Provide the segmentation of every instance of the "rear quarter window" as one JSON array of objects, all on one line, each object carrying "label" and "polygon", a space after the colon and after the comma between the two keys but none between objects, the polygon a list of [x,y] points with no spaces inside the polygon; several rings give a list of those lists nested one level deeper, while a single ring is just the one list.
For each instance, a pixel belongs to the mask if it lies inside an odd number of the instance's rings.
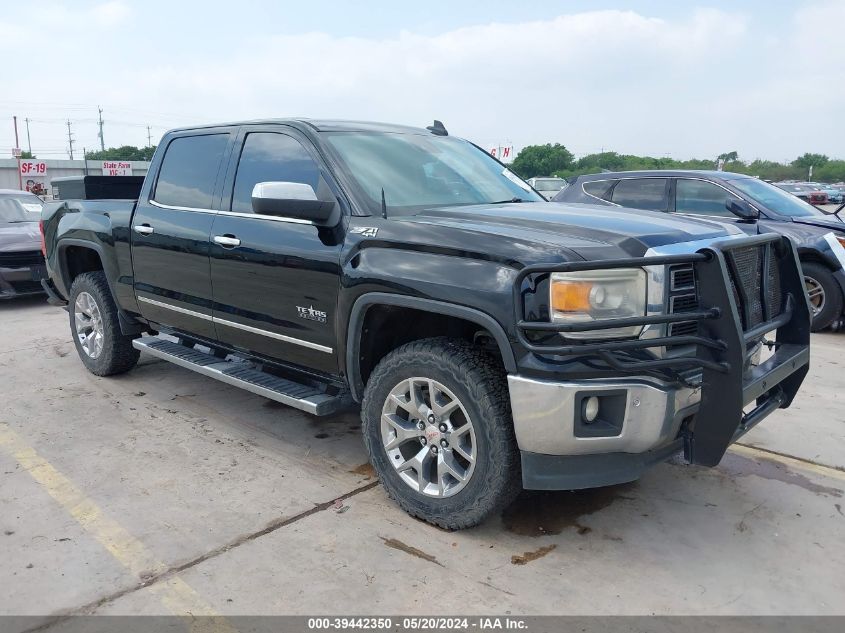
[{"label": "rear quarter window", "polygon": [[583,188],[584,192],[594,197],[610,201],[610,191],[616,180],[601,180],[599,181],[591,181],[583,183]]}]

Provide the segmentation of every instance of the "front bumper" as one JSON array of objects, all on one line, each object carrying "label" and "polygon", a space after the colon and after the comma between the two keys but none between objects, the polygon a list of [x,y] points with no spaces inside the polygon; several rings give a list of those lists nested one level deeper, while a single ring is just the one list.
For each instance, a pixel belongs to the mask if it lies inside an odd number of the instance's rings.
[{"label": "front bumper", "polygon": [[41,279],[46,277],[46,268],[42,265],[40,266],[26,266],[10,268],[4,267],[0,267],[0,300],[39,294],[43,294],[43,289],[41,285]]},{"label": "front bumper", "polygon": [[[523,483],[526,488],[575,489],[635,480],[646,467],[682,450],[688,462],[708,466],[718,465],[729,445],[778,408],[790,405],[808,370],[810,317],[797,253],[789,241],[776,235],[734,240],[703,249],[687,258],[694,264],[699,298],[698,333],[683,340],[696,348],[695,356],[656,359],[647,353],[648,348],[672,344],[667,338],[596,344],[548,343],[519,331],[521,342],[535,354],[595,357],[606,365],[610,378],[568,382],[540,381],[518,376],[508,376],[516,438],[522,453]],[[780,312],[765,306],[763,323],[749,318],[754,302],[773,295],[768,276],[747,288],[736,283],[736,252],[759,247],[765,265],[778,269]],[[677,264],[680,256],[663,256],[616,262],[583,262],[561,265],[557,269]],[[751,362],[751,351],[768,332],[777,331],[774,354],[758,366]],[[553,324],[525,321],[518,308],[517,325],[525,331],[567,331]],[[583,403],[590,397],[599,398],[599,416],[588,423]],[[675,316],[643,316],[641,323],[670,323]],[[518,283],[545,269],[537,266],[518,275]],[[651,377],[659,372],[666,380]]]}]

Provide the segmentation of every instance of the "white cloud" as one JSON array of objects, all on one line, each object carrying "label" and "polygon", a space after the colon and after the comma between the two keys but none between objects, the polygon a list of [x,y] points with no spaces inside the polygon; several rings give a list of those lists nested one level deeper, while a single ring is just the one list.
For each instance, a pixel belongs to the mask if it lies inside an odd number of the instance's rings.
[{"label": "white cloud", "polygon": [[[89,9],[75,37],[86,40],[96,33],[112,38],[86,53],[97,62],[79,65],[49,26],[39,37],[39,51],[50,64],[50,100],[72,103],[103,103],[109,109],[177,113],[166,122],[175,124],[287,115],[370,119],[422,125],[441,118],[451,131],[484,144],[511,141],[518,145],[550,141],[561,141],[579,153],[611,148],[626,152],[707,156],[734,148],[747,157],[787,158],[804,151],[841,152],[845,138],[838,119],[845,103],[845,81],[831,82],[814,95],[803,89],[803,74],[813,67],[841,79],[845,63],[845,46],[835,38],[813,35],[819,24],[845,24],[842,3],[817,3],[796,12],[790,32],[764,32],[751,15],[710,9],[695,10],[678,19],[649,17],[633,11],[593,11],[513,24],[482,24],[427,36],[407,30],[388,38],[339,37],[319,32],[258,38],[246,32],[217,47],[146,39],[147,45],[132,48],[134,21],[125,3],[109,2]],[[42,83],[23,73],[5,85],[22,94],[39,94]],[[191,27],[201,33],[201,21]],[[145,122],[140,113],[130,118]]]}]

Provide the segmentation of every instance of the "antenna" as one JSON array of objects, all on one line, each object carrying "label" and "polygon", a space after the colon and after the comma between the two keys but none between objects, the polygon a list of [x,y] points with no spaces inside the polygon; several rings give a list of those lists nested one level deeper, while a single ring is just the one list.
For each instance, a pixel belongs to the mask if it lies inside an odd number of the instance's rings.
[{"label": "antenna", "polygon": [[448,132],[441,121],[435,119],[432,125],[425,128],[436,135],[441,136],[448,136]]},{"label": "antenna", "polygon": [[387,208],[384,188],[382,186],[381,193],[382,218],[387,219]]}]

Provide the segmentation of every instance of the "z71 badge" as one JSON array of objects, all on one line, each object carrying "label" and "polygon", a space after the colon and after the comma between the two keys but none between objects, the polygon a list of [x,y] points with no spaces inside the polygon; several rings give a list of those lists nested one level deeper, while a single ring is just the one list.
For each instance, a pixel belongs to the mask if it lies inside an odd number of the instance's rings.
[{"label": "z71 badge", "polygon": [[327,314],[325,311],[317,310],[310,306],[307,308],[300,306],[296,306],[298,312],[298,316],[301,318],[321,323],[327,323]]},{"label": "z71 badge", "polygon": [[378,227],[372,227],[356,226],[350,228],[350,234],[359,234],[365,237],[376,237],[378,232]]}]

